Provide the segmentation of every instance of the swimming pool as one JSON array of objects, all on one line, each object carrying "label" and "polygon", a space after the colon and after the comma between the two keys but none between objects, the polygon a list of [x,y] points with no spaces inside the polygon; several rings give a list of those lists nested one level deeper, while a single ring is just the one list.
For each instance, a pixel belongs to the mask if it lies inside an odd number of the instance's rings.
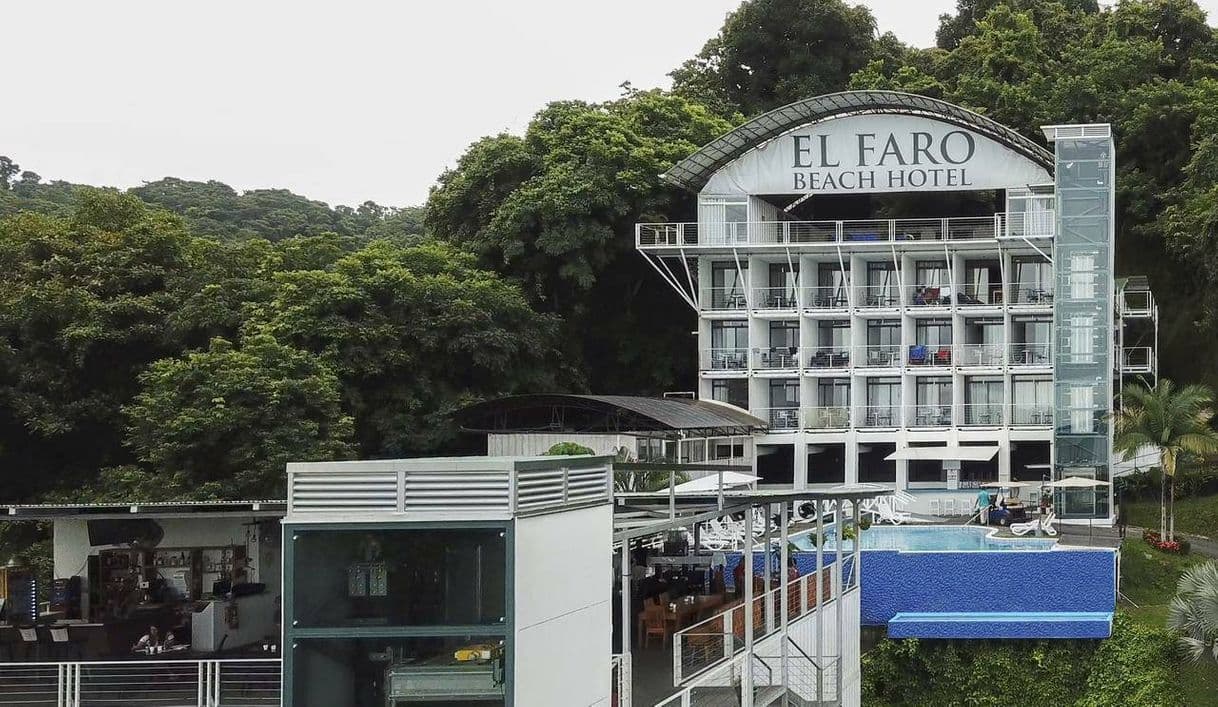
[{"label": "swimming pool", "polygon": [[[991,537],[997,532],[991,528],[960,526],[886,526],[873,526],[862,532],[862,550],[947,551],[973,550],[977,551],[1050,550],[1056,541],[1048,538],[1003,538]],[[816,531],[807,531],[791,536],[790,541],[802,550],[815,551],[811,536]],[[834,529],[830,526],[825,528],[825,549],[836,549]],[[847,539],[843,545],[843,551],[853,549],[853,542]]]}]

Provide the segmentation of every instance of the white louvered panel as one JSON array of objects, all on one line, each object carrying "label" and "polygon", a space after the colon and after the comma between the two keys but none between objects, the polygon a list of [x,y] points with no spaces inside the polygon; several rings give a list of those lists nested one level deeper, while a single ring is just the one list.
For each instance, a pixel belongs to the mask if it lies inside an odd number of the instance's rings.
[{"label": "white louvered panel", "polygon": [[517,475],[517,499],[516,504],[518,512],[524,512],[552,506],[561,506],[565,501],[564,480],[567,473],[562,469],[519,471]]},{"label": "white louvered panel", "polygon": [[442,511],[449,512],[472,511],[510,511],[510,488],[509,473],[505,471],[448,471],[435,472],[405,472],[403,511],[410,512]]},{"label": "white louvered panel", "polygon": [[341,474],[331,474],[312,472],[294,472],[289,500],[290,508],[311,512],[333,511],[338,512],[393,512],[397,507],[397,473],[390,471]]},{"label": "white louvered panel", "polygon": [[597,469],[575,470],[570,472],[568,482],[568,503],[579,503],[608,500],[608,471],[606,467]]}]

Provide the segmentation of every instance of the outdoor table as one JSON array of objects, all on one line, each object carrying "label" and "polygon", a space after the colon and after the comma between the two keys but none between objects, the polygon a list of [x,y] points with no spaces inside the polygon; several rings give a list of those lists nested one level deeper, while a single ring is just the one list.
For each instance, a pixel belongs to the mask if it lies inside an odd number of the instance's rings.
[{"label": "outdoor table", "polygon": [[672,602],[666,607],[665,614],[666,623],[672,623],[675,632],[694,622],[705,612],[722,606],[724,602],[724,596],[720,594],[713,594],[689,597],[684,597]]}]

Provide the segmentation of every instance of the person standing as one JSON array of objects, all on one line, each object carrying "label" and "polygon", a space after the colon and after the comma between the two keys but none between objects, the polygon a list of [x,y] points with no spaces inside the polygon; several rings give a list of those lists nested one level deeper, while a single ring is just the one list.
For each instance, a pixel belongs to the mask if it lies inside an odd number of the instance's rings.
[{"label": "person standing", "polygon": [[978,494],[977,499],[977,506],[980,511],[980,523],[983,525],[988,525],[989,519],[990,496],[986,489],[981,489]]}]

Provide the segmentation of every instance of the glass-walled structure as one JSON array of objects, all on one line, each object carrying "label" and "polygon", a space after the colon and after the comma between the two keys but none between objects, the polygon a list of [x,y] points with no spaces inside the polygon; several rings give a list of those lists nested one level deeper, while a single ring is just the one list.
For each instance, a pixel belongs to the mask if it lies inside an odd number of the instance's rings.
[{"label": "glass-walled structure", "polygon": [[[699,314],[700,397],[731,401],[769,421],[769,433],[758,438],[757,474],[813,487],[836,475],[824,469],[826,450],[841,448],[846,482],[877,476],[875,450],[893,447],[894,485],[972,502],[968,489],[1040,470],[1042,481],[1080,475],[1107,481],[1111,465],[1108,414],[1112,407],[1114,372],[1153,374],[1153,348],[1143,336],[1114,357],[1113,232],[1113,151],[1108,126],[1069,126],[1045,129],[1053,147],[935,99],[883,92],[850,92],[801,101],[756,119],[706,146],[664,176],[699,195],[698,223],[638,224],[637,246]],[[1058,498],[1058,512],[1069,517],[1109,517],[1107,495],[1088,492]],[[745,294],[728,302],[721,297],[730,279]],[[1133,313],[1153,312],[1153,304],[1124,307]],[[769,469],[791,458],[794,469]],[[738,222],[725,223],[729,203]]]}]

